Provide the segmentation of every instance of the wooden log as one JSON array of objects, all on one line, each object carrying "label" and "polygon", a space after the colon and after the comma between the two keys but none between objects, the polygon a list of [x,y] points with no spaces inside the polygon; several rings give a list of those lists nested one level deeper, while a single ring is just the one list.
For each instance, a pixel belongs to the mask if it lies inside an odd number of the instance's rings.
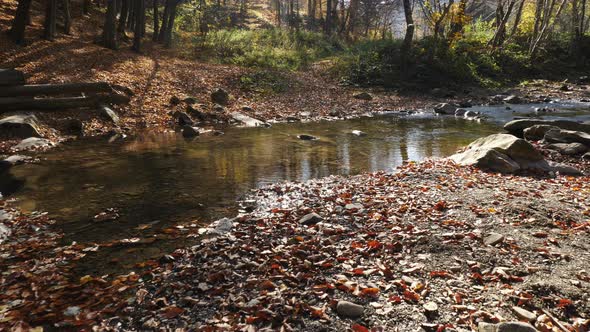
[{"label": "wooden log", "polygon": [[105,82],[97,82],[95,83],[79,83],[57,84],[48,84],[28,85],[10,86],[0,87],[0,97],[36,96],[39,95],[56,95],[79,94],[83,93],[87,94],[96,93],[109,93],[113,91],[110,85]]},{"label": "wooden log", "polygon": [[37,99],[25,98],[0,98],[0,113],[19,110],[28,110],[51,111],[84,108],[96,108],[102,104],[123,104],[129,102],[129,97],[119,94],[111,94],[109,95],[98,95],[86,97],[49,98],[41,98]]},{"label": "wooden log", "polygon": [[23,72],[17,70],[11,69],[0,69],[0,86],[4,86],[23,85],[25,84],[25,80]]}]

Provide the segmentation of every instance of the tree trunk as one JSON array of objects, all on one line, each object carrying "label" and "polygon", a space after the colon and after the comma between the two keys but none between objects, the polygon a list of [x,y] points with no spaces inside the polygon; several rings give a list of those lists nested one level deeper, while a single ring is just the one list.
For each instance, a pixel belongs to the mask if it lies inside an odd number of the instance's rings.
[{"label": "tree trunk", "polygon": [[163,42],[165,41],[166,31],[167,28],[170,15],[171,8],[172,2],[174,0],[167,0],[165,4],[162,20],[162,24],[159,32],[158,39],[159,42]]},{"label": "tree trunk", "polygon": [[10,35],[13,41],[17,44],[23,44],[25,35],[25,30],[32,0],[19,0],[14,20],[13,21],[12,27],[10,31]]},{"label": "tree trunk", "polygon": [[46,111],[96,107],[101,104],[124,104],[129,102],[129,98],[122,95],[116,94],[114,95],[99,95],[87,97],[76,97],[54,98],[32,99],[28,97],[14,98],[0,98],[0,113],[19,110],[44,110]]},{"label": "tree trunk", "polygon": [[164,43],[165,47],[170,48],[172,45],[172,33],[174,28],[174,24],[176,15],[176,8],[178,3],[176,0],[172,0],[171,3],[170,16],[168,20],[167,25],[165,39]]},{"label": "tree trunk", "polygon": [[154,33],[153,31],[152,39],[153,41],[157,41],[158,31],[159,33],[159,29],[158,4],[158,0],[153,0],[152,4],[153,8],[153,27]]},{"label": "tree trunk", "polygon": [[518,28],[522,17],[523,7],[524,9],[525,0],[521,0],[518,10],[516,14],[515,20],[510,34],[510,37],[512,37],[517,34]]},{"label": "tree trunk", "polygon": [[131,0],[121,0],[122,2],[121,10],[118,23],[117,32],[119,35],[123,35],[125,32],[126,22],[129,12],[129,8],[130,6],[129,1]]},{"label": "tree trunk", "polygon": [[[358,0],[350,0],[348,15],[347,19],[348,23],[346,30],[346,35],[349,36],[353,35],[356,23],[356,20],[358,8]],[[342,23],[345,24],[345,22]]]},{"label": "tree trunk", "polygon": [[490,39],[489,45],[496,47],[501,46],[504,42],[506,35],[506,25],[511,14],[513,10],[516,0],[511,0],[505,13],[503,13],[503,16],[498,18],[499,20],[497,26],[496,32],[491,41]]},{"label": "tree trunk", "polygon": [[402,46],[402,57],[405,63],[407,62],[408,56],[411,50],[413,40],[414,30],[415,29],[412,12],[412,8],[410,0],[403,0],[403,5],[406,24],[406,30],[404,40]]},{"label": "tree trunk", "polygon": [[145,23],[143,19],[145,12],[144,0],[134,0],[135,14],[136,12],[135,18],[136,18],[133,43],[133,49],[137,52],[141,52],[141,40],[143,32],[144,23]]},{"label": "tree trunk", "polygon": [[332,1],[336,1],[334,0],[327,0],[326,9],[326,16],[325,21],[324,32],[327,34],[331,34],[332,30]]},{"label": "tree trunk", "polygon": [[44,26],[44,38],[48,40],[53,40],[55,37],[56,24],[57,8],[57,0],[47,0],[47,4],[46,8]]},{"label": "tree trunk", "polygon": [[116,0],[107,0],[107,11],[105,17],[105,21],[103,29],[103,42],[105,47],[112,49],[117,49],[116,30]]},{"label": "tree trunk", "polygon": [[91,0],[83,0],[83,4],[82,9],[84,15],[89,15],[91,3]]},{"label": "tree trunk", "polygon": [[64,33],[68,35],[71,34],[71,15],[70,4],[70,0],[62,0],[64,24]]},{"label": "tree trunk", "polygon": [[57,95],[89,93],[109,93],[113,91],[110,85],[105,82],[81,83],[51,84],[24,85],[24,79],[21,72],[18,76],[18,71],[15,77],[19,85],[5,86],[0,86],[0,97],[36,96],[39,95]]}]

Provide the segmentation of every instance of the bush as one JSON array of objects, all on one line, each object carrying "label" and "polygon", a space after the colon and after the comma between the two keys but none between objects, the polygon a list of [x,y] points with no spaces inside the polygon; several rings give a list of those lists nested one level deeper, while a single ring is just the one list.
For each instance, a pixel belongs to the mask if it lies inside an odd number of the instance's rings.
[{"label": "bush", "polygon": [[344,44],[337,39],[324,36],[323,34],[305,31],[290,31],[278,29],[265,29],[261,30],[220,30],[211,32],[205,36],[196,37],[195,42],[197,46],[196,52],[202,58],[249,67],[295,70],[306,66],[320,59],[336,54],[344,49]]}]

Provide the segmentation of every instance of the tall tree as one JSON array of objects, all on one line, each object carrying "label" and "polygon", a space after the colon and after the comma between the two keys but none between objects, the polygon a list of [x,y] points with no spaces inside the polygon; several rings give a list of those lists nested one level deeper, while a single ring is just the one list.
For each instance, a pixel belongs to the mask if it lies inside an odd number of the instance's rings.
[{"label": "tall tree", "polygon": [[159,26],[158,7],[158,0],[154,0],[152,1],[153,11],[153,34],[152,39],[153,41],[157,41],[157,38],[159,30]]},{"label": "tall tree", "polygon": [[413,9],[410,0],[403,0],[403,6],[406,24],[406,30],[404,40],[402,46],[402,57],[405,63],[407,62],[408,56],[411,50],[415,28],[414,24],[413,15]]},{"label": "tall tree", "polygon": [[62,0],[62,7],[64,23],[64,33],[69,35],[71,32],[71,22],[72,20],[71,15],[70,0]]},{"label": "tall tree", "polygon": [[107,0],[107,11],[105,16],[105,20],[103,28],[103,32],[102,36],[103,40],[103,45],[108,48],[113,49],[117,49],[116,28],[116,11],[117,5],[116,0]]},{"label": "tall tree", "polygon": [[133,44],[133,49],[137,52],[141,52],[141,40],[144,32],[145,20],[145,5],[144,0],[134,0],[134,9],[136,14],[135,17],[136,21],[135,24]]},{"label": "tall tree", "polygon": [[56,26],[57,14],[57,0],[47,0],[46,5],[45,17],[44,26],[44,32],[43,37],[48,40],[53,40],[55,37]]},{"label": "tall tree", "polygon": [[31,4],[32,0],[19,0],[15,16],[10,32],[9,32],[12,39],[16,44],[22,44],[25,39],[25,31],[26,27]]}]

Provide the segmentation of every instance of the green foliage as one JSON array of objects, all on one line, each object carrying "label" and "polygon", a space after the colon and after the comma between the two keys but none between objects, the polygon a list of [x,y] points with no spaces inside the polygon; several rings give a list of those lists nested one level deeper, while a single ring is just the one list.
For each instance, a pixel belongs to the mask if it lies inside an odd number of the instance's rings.
[{"label": "green foliage", "polygon": [[215,60],[219,62],[235,64],[248,67],[294,70],[304,67],[320,59],[327,57],[344,50],[344,44],[334,38],[330,38],[319,33],[304,31],[292,31],[277,29],[262,29],[260,30],[223,30],[213,31],[206,35],[195,37],[196,54],[202,58]]},{"label": "green foliage", "polygon": [[283,73],[275,70],[268,70],[264,69],[262,70],[258,70],[240,77],[240,86],[245,91],[252,92],[258,94],[272,94],[285,92],[289,87],[289,77]]}]

